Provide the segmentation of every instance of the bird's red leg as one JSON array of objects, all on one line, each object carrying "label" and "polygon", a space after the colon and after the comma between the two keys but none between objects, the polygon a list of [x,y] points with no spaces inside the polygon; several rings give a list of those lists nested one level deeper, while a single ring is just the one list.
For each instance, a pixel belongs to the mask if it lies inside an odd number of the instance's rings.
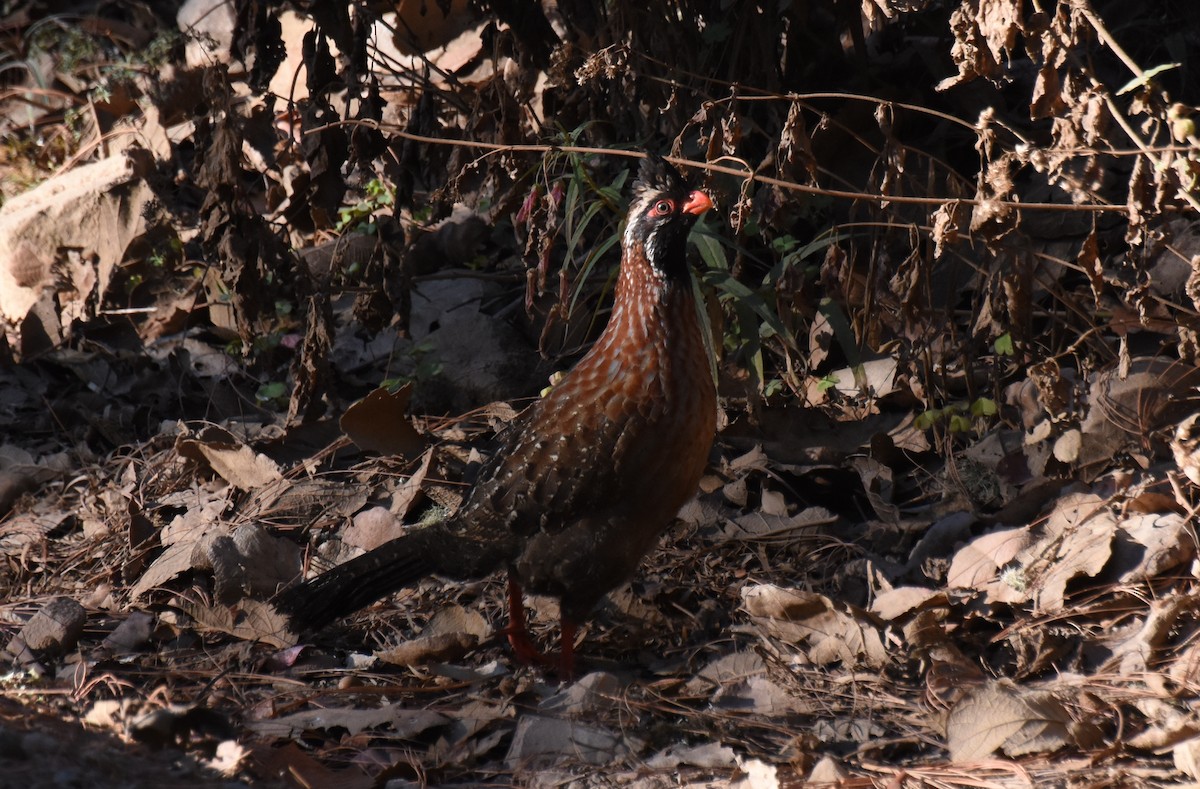
[{"label": "bird's red leg", "polygon": [[545,662],[545,658],[532,642],[527,631],[522,591],[520,586],[510,575],[508,582],[508,593],[509,623],[506,631],[509,643],[518,661],[525,664],[541,664]]},{"label": "bird's red leg", "polygon": [[[544,654],[534,645],[527,632],[522,590],[519,584],[510,575],[508,582],[509,623],[506,632],[510,645],[517,660],[523,664],[550,667],[554,665],[550,657]],[[561,679],[570,681],[574,676],[574,648],[578,625],[572,620],[562,616],[560,623],[561,641],[561,650],[557,667]]]},{"label": "bird's red leg", "polygon": [[578,626],[576,622],[563,615],[560,619],[561,647],[559,669],[560,680],[572,680],[574,676],[575,640]]}]

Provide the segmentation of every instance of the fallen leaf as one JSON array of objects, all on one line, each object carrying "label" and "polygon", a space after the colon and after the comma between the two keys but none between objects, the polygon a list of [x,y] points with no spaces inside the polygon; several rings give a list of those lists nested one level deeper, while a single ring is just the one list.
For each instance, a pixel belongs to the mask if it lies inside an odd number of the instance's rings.
[{"label": "fallen leaf", "polygon": [[431,662],[456,660],[478,645],[489,634],[489,626],[480,614],[457,605],[445,607],[432,617],[421,636],[411,639],[389,648],[376,652],[377,658],[394,665],[423,665]]},{"label": "fallen leaf", "polygon": [[536,715],[523,715],[518,720],[505,761],[513,770],[530,769],[565,762],[598,766],[612,763],[642,747],[639,741],[598,726]]},{"label": "fallen leaf", "polygon": [[707,694],[714,685],[718,689],[725,685],[740,682],[749,677],[765,674],[766,666],[762,658],[757,653],[748,651],[730,653],[716,658],[703,667],[685,687],[688,693],[694,695]]},{"label": "fallen leaf", "polygon": [[815,713],[818,707],[810,702],[792,695],[783,687],[766,676],[754,676],[735,683],[722,685],[710,701],[718,709],[764,717],[781,717],[796,713]]},{"label": "fallen leaf", "polygon": [[452,720],[445,715],[430,710],[409,708],[399,702],[373,709],[362,709],[345,707],[308,710],[272,719],[248,721],[246,727],[260,736],[291,740],[311,731],[321,730],[342,729],[352,735],[368,730],[387,726],[392,736],[399,738],[411,738],[432,728],[448,724]]},{"label": "fallen leaf", "polygon": [[609,672],[597,671],[589,673],[539,704],[538,711],[574,718],[580,718],[616,709],[624,703],[622,692],[624,685],[621,679]]},{"label": "fallen leaf", "polygon": [[808,645],[808,657],[819,666],[839,661],[849,665],[884,666],[891,660],[883,642],[879,627],[872,615],[852,605],[836,602],[822,595],[797,589],[786,589],[773,585],[765,584],[744,588],[741,593],[744,608],[768,634],[792,645]]},{"label": "fallen leaf", "polygon": [[895,588],[877,595],[871,605],[870,611],[885,621],[894,621],[911,614],[931,608],[948,608],[949,600],[945,591],[921,587],[905,586]]},{"label": "fallen leaf", "polygon": [[387,507],[375,506],[364,510],[354,515],[350,524],[341,532],[341,540],[344,544],[365,551],[369,551],[404,534],[404,528],[401,518],[392,513]]},{"label": "fallen leaf", "polygon": [[744,776],[730,783],[731,789],[779,789],[780,784],[777,775],[778,771],[777,767],[756,759],[752,759],[741,763],[739,767]]},{"label": "fallen leaf", "polygon": [[1033,580],[1034,600],[1041,611],[1052,612],[1063,610],[1066,585],[1081,575],[1094,577],[1104,568],[1110,558],[1113,538],[1117,530],[1117,522],[1106,502],[1093,494],[1073,494],[1062,497],[1057,503],[1046,524],[1044,537],[1027,552],[1046,564],[1045,572]]},{"label": "fallen leaf", "polygon": [[211,606],[185,601],[179,603],[178,608],[193,618],[200,627],[227,633],[245,641],[262,642],[281,649],[294,646],[297,641],[296,635],[291,632],[289,620],[280,614],[267,602],[247,599],[240,602],[236,609],[225,606]]},{"label": "fallen leaf", "polygon": [[222,427],[208,426],[195,435],[181,434],[176,441],[176,451],[182,456],[207,465],[222,478],[240,490],[253,490],[283,478],[277,464],[265,455],[256,452]]},{"label": "fallen leaf", "polygon": [[393,392],[386,387],[380,387],[350,406],[340,419],[340,427],[353,442],[363,450],[378,452],[385,455],[397,455],[407,458],[416,458],[424,449],[425,441],[412,425],[407,413],[412,387],[410,383]]},{"label": "fallen leaf", "polygon": [[988,759],[999,750],[1013,758],[1027,754],[1052,752],[1072,742],[1068,728],[1072,721],[1064,705],[1050,692],[1023,689],[1006,680],[991,682],[966,694],[950,711],[946,721],[946,735],[951,761],[958,763],[975,762]]},{"label": "fallen leaf", "polygon": [[736,764],[736,754],[731,747],[712,742],[691,746],[680,744],[671,745],[648,759],[646,765],[655,770],[674,770],[682,765],[713,769],[731,767]]},{"label": "fallen leaf", "polygon": [[1137,583],[1156,578],[1191,561],[1196,556],[1196,546],[1189,523],[1177,513],[1133,515],[1120,522],[1112,548],[1112,568],[1122,583]]},{"label": "fallen leaf", "polygon": [[723,537],[728,540],[776,540],[783,539],[794,540],[806,534],[817,532],[820,527],[837,521],[837,516],[828,510],[821,507],[809,507],[794,515],[780,514],[774,515],[763,512],[753,512],[745,514],[726,524],[723,530]]},{"label": "fallen leaf", "polygon": [[997,579],[1001,568],[1010,563],[1033,542],[1027,527],[1009,528],[982,535],[958,551],[951,562],[946,581],[948,588],[971,589],[981,589]]}]

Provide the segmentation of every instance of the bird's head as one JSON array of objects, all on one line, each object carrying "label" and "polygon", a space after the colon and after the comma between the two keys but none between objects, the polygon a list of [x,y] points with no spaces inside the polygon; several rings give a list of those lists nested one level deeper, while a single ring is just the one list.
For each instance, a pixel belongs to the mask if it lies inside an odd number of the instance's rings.
[{"label": "bird's head", "polygon": [[692,189],[676,168],[655,154],[649,154],[642,162],[635,184],[624,236],[626,251],[642,249],[649,264],[656,271],[667,277],[686,276],[686,239],[697,218],[714,205],[710,197],[702,191]]}]

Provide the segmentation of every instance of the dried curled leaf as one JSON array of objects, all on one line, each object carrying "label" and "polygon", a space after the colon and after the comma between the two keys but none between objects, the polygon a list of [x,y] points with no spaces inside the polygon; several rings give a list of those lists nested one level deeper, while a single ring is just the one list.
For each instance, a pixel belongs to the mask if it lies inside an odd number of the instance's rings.
[{"label": "dried curled leaf", "polygon": [[790,644],[808,646],[808,658],[818,665],[840,662],[850,665],[884,666],[890,659],[882,638],[881,628],[873,615],[854,606],[836,602],[822,595],[796,589],[785,589],[769,583],[742,589],[743,607],[768,634]]},{"label": "dried curled leaf", "polygon": [[1011,757],[1055,751],[1073,742],[1071,727],[1072,720],[1065,706],[1051,692],[1026,690],[1004,680],[990,682],[964,696],[950,712],[946,720],[946,738],[952,762],[960,763],[981,761],[1000,751]]}]

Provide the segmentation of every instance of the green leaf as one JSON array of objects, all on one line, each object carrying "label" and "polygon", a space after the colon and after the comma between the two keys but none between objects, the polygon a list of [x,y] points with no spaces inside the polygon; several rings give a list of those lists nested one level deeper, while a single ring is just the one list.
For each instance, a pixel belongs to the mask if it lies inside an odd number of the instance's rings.
[{"label": "green leaf", "polygon": [[793,236],[785,234],[772,240],[771,245],[775,252],[781,255],[785,255],[797,247],[799,242]]},{"label": "green leaf", "polygon": [[711,270],[728,271],[728,265],[722,245],[721,240],[704,226],[698,226],[692,233],[690,238],[695,245],[706,267]]},{"label": "green leaf", "polygon": [[766,303],[761,294],[749,288],[726,271],[710,269],[702,273],[704,281],[732,302],[736,311],[746,340],[752,340],[757,343],[760,333],[753,322],[748,319],[750,311],[756,314],[785,342],[792,347],[796,346],[795,339],[780,320],[777,313]]},{"label": "green leaf", "polygon": [[821,235],[808,244],[793,250],[782,256],[779,260],[764,277],[762,284],[772,286],[779,281],[790,268],[822,251],[845,237],[838,234]]},{"label": "green leaf", "polygon": [[1127,83],[1117,90],[1116,95],[1123,95],[1149,83],[1156,76],[1167,71],[1182,67],[1180,63],[1167,63],[1151,68]]},{"label": "green leaf", "polygon": [[972,427],[971,421],[968,417],[961,415],[953,415],[949,422],[949,430],[953,433],[965,433],[970,431]]},{"label": "green leaf", "polygon": [[579,220],[575,222],[573,212],[568,214],[567,230],[568,234],[567,252],[564,258],[563,266],[569,266],[572,262],[577,248],[588,226],[595,217],[604,207],[604,203],[600,201],[595,201],[588,206]]},{"label": "green leaf", "polygon": [[818,309],[826,318],[834,334],[835,339],[845,355],[854,375],[856,386],[861,390],[866,391],[867,385],[865,373],[858,346],[848,320],[842,310],[833,300],[826,297],[819,302]]},{"label": "green leaf", "polygon": [[822,393],[836,386],[841,381],[834,375],[827,375],[818,381],[817,388]]},{"label": "green leaf", "polygon": [[989,398],[981,397],[972,402],[970,410],[972,415],[977,417],[990,416],[995,416],[998,412],[998,407],[995,401]]},{"label": "green leaf", "polygon": [[711,323],[706,308],[706,300],[697,276],[690,276],[690,284],[693,294],[697,319],[699,323],[709,364],[710,372],[714,384],[718,383],[716,341],[713,336]]},{"label": "green leaf", "polygon": [[994,341],[993,346],[995,353],[1001,356],[1005,356],[1012,357],[1015,353],[1015,349],[1011,333],[1005,333]]},{"label": "green leaf", "polygon": [[[576,278],[576,285],[570,303],[570,309],[573,311],[585,288],[584,287],[597,261],[614,246],[618,243],[620,236],[614,233],[589,253],[580,269],[579,274]],[[617,271],[614,269],[614,276]]]},{"label": "green leaf", "polygon": [[259,387],[255,395],[256,399],[260,402],[267,402],[279,399],[285,395],[287,391],[285,383],[281,382],[268,382]]}]

